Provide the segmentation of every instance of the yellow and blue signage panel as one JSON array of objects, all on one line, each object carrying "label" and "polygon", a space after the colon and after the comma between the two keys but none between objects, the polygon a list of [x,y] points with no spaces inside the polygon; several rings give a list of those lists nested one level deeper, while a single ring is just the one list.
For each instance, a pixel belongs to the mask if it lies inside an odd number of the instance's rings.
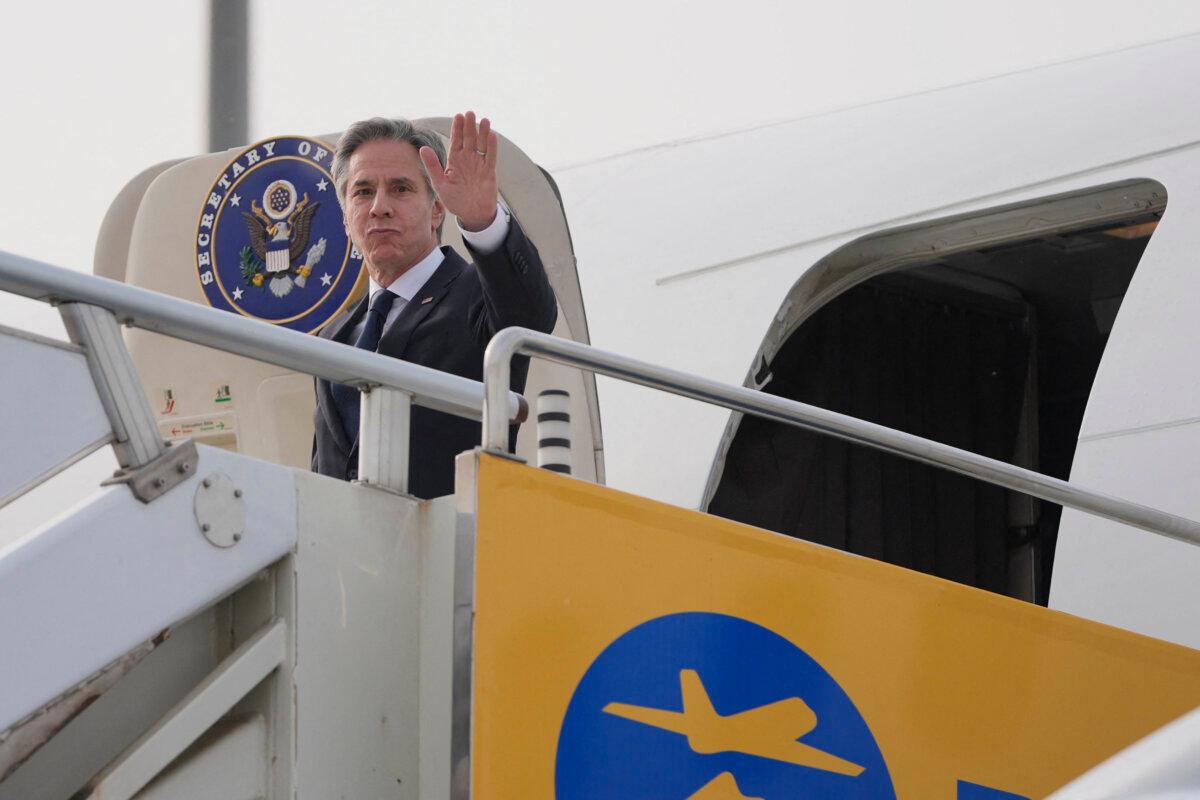
[{"label": "yellow and blue signage panel", "polygon": [[486,456],[479,456],[472,737],[473,796],[574,799],[885,798],[1004,800],[1042,797],[1127,745],[1200,704],[1200,653],[877,562]]}]

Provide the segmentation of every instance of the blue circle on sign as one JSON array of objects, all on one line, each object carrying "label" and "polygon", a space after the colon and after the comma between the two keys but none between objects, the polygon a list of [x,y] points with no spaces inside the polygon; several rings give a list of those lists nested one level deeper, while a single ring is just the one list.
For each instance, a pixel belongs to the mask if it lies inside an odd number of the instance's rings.
[{"label": "blue circle on sign", "polygon": [[199,215],[195,239],[197,278],[206,299],[214,307],[303,332],[315,332],[346,307],[361,278],[362,258],[347,237],[331,173],[333,155],[328,144],[303,137],[278,137],[249,146],[230,162],[208,190]]},{"label": "blue circle on sign", "polygon": [[847,694],[817,662],[792,643],[764,627],[736,617],[692,611],[661,617],[636,626],[608,646],[588,669],[570,701],[559,735],[555,775],[556,797],[560,800],[727,798],[747,797],[780,800],[800,797],[894,799],[895,793],[885,761],[867,724]]}]

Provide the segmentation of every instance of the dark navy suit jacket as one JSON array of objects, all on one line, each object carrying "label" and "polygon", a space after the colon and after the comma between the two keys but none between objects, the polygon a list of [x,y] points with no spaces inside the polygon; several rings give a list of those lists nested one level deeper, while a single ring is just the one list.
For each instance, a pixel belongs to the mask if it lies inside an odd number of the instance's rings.
[{"label": "dark navy suit jacket", "polygon": [[[383,334],[377,352],[472,379],[482,380],[483,353],[494,333],[508,326],[521,326],[545,332],[552,331],[557,315],[555,298],[536,249],[513,218],[504,244],[490,255],[471,250],[476,263],[468,264],[451,247],[442,247],[446,258]],[[409,492],[422,499],[445,495],[454,492],[454,456],[480,444],[481,423],[413,405],[411,414]],[[317,379],[312,470],[321,474],[348,480],[357,478],[358,442],[347,440],[328,380]],[[369,300],[366,296],[323,328],[319,336],[348,344],[353,329],[366,310]],[[528,370],[528,358],[517,358],[512,367],[512,390],[523,391]]]}]

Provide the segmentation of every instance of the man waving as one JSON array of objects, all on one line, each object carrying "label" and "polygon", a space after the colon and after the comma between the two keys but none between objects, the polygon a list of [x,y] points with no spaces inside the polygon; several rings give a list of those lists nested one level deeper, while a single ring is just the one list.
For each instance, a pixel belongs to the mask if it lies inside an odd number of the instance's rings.
[{"label": "man waving", "polygon": [[[323,337],[480,381],[484,348],[498,330],[514,325],[550,332],[558,314],[554,295],[535,247],[499,201],[497,178],[498,140],[488,121],[468,112],[454,117],[448,153],[437,133],[417,127],[407,120],[375,118],[355,123],[341,136],[331,169],[349,237],[362,254],[370,281],[368,295],[321,330]],[[415,406],[411,416],[409,492],[424,499],[453,492],[454,456],[479,444],[480,423]],[[312,470],[349,481],[357,477],[359,391],[353,387],[318,379]],[[438,247],[446,212],[454,214],[474,263],[468,264],[449,247]],[[512,389],[524,390],[528,360],[514,360]]]}]

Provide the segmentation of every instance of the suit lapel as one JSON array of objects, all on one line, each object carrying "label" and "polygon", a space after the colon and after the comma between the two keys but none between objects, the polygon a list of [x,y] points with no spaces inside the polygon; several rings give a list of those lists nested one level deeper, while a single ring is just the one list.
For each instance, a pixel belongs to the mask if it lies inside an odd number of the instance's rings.
[{"label": "suit lapel", "polygon": [[348,343],[349,334],[355,324],[366,310],[369,300],[369,290],[359,301],[340,318],[335,320],[330,327],[330,332],[326,338],[343,343]]},{"label": "suit lapel", "polygon": [[[331,383],[327,380],[322,378],[317,380],[318,406],[321,410],[325,423],[338,447],[344,452],[350,453],[353,443],[346,439],[341,417],[331,391]],[[330,327],[329,339],[345,344],[356,323],[365,312],[369,301],[369,291],[361,300],[340,319],[334,321]]]},{"label": "suit lapel", "polygon": [[405,306],[391,326],[384,332],[377,351],[396,358],[402,358],[414,331],[446,294],[453,282],[467,265],[451,248],[443,248],[446,257],[431,277]]}]

